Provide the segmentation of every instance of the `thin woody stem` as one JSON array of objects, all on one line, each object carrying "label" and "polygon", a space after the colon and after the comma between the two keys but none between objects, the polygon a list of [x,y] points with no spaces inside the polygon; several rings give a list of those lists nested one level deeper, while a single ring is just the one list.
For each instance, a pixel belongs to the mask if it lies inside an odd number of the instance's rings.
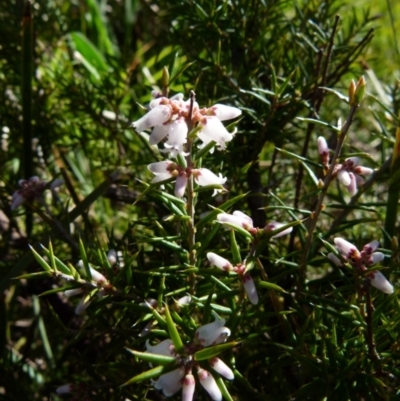
[{"label": "thin woody stem", "polygon": [[315,229],[320,215],[323,209],[323,202],[328,190],[330,184],[334,177],[333,174],[336,166],[336,162],[340,155],[345,138],[350,127],[353,121],[354,115],[359,105],[355,103],[350,109],[349,115],[339,134],[336,148],[328,171],[325,177],[322,190],[321,191],[318,198],[317,204],[311,218],[309,226],[305,245],[299,269],[299,276],[298,291],[302,291],[305,280],[307,268],[307,261],[312,243],[313,235]]},{"label": "thin woody stem", "polygon": [[[196,262],[196,254],[195,245],[196,241],[195,234],[196,231],[194,223],[195,207],[195,202],[194,183],[193,176],[191,173],[188,178],[187,191],[187,211],[190,218],[188,221],[188,231],[189,253],[189,262],[191,266],[195,266]],[[193,161],[192,154],[193,139],[188,137],[186,149],[188,154],[186,157],[187,167],[189,169],[193,169],[195,166]],[[192,118],[195,95],[194,91],[190,91],[190,104],[188,116],[187,120],[188,132],[190,133],[193,128]],[[189,277],[190,291],[193,295],[195,288],[195,273],[190,273]]]},{"label": "thin woody stem", "polygon": [[380,375],[382,374],[382,367],[380,363],[380,358],[376,348],[373,332],[372,317],[374,309],[371,298],[370,289],[370,285],[367,285],[365,289],[366,304],[366,308],[367,312],[366,317],[365,316],[367,326],[366,335],[367,344],[368,348],[368,352],[371,362],[375,364],[377,369],[377,374]]}]

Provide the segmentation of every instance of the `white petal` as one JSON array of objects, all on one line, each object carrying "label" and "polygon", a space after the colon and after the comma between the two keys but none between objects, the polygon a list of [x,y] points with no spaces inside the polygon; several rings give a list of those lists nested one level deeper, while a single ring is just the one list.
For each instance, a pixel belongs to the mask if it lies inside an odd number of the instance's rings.
[{"label": "white petal", "polygon": [[207,253],[207,257],[211,265],[218,267],[219,269],[229,271],[233,269],[232,265],[229,261],[222,257],[212,252],[208,252],[210,253]]},{"label": "white petal", "polygon": [[154,354],[162,355],[167,356],[173,356],[175,355],[175,351],[172,340],[171,339],[167,339],[163,341],[154,346],[153,347],[150,343],[148,339],[146,342],[146,346],[147,352]]},{"label": "white petal", "polygon": [[181,198],[184,196],[188,180],[186,175],[179,175],[176,180],[174,193],[176,197]]},{"label": "white petal", "polygon": [[191,374],[187,374],[184,379],[183,381],[182,392],[182,401],[192,401],[194,392],[195,390],[195,380],[193,375]]},{"label": "white petal", "polygon": [[250,274],[245,274],[242,278],[242,282],[247,295],[249,300],[253,305],[257,305],[259,301],[259,299],[256,287],[254,281],[251,276]]},{"label": "white petal", "polygon": [[237,210],[233,212],[233,216],[235,216],[239,217],[249,225],[253,226],[253,222],[251,218],[252,217],[250,217],[244,213],[238,210]]},{"label": "white petal", "polygon": [[222,401],[222,395],[220,390],[213,376],[207,371],[203,369],[199,369],[197,373],[200,383],[208,393],[212,399],[212,400],[217,401]]},{"label": "white petal", "polygon": [[148,113],[138,120],[132,123],[132,127],[133,126],[137,132],[141,132],[151,127],[163,124],[170,119],[172,112],[171,107],[163,105],[159,105],[149,111]]},{"label": "white petal", "polygon": [[243,228],[249,229],[253,228],[253,222],[251,218],[245,214],[239,211],[235,211],[231,216],[231,214],[223,213],[217,215],[217,220],[221,223],[227,223],[231,224],[236,225]]},{"label": "white petal", "polygon": [[351,184],[351,178],[349,172],[348,172],[344,170],[340,170],[337,175],[338,180],[344,185],[347,187],[347,186]]},{"label": "white petal", "polygon": [[221,185],[225,183],[227,179],[226,177],[222,177],[221,174],[219,177],[209,170],[205,168],[200,168],[193,171],[193,175],[195,180],[197,184],[201,186],[214,185]]},{"label": "white petal", "polygon": [[221,104],[216,104],[210,108],[215,116],[221,121],[223,121],[233,119],[241,115],[242,111],[238,108]]},{"label": "white petal", "polygon": [[381,272],[377,271],[378,272],[373,272],[370,278],[371,282],[371,285],[375,287],[381,291],[387,294],[392,294],[394,291],[392,284],[389,282]]},{"label": "white petal", "polygon": [[220,359],[215,357],[209,361],[213,369],[222,376],[229,380],[233,380],[234,379],[234,375],[232,370],[221,360]]}]

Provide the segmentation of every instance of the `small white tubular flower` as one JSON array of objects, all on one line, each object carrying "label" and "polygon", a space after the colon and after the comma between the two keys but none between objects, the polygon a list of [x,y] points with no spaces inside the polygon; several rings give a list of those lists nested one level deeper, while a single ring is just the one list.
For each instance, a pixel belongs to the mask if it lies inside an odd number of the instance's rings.
[{"label": "small white tubular flower", "polygon": [[148,170],[154,174],[155,176],[152,181],[152,183],[155,183],[166,180],[175,176],[178,174],[177,170],[177,164],[171,161],[167,160],[166,160],[164,161],[163,161],[152,163],[147,166]]},{"label": "small white tubular flower", "polygon": [[371,285],[375,287],[381,291],[387,294],[392,294],[394,291],[393,285],[389,282],[381,272],[377,271],[376,271],[366,276],[370,279]]},{"label": "small white tubular flower", "polygon": [[230,271],[234,269],[232,265],[229,261],[222,257],[212,252],[207,252],[207,257],[211,265],[215,266],[222,270],[226,271]]},{"label": "small white tubular flower", "polygon": [[367,176],[372,174],[373,170],[370,168],[359,166],[360,161],[358,157],[351,157],[346,159],[342,164],[338,164],[335,168],[334,172],[337,178],[347,189],[352,196],[356,195],[358,186],[363,184],[364,180],[363,176]]},{"label": "small white tubular flower", "polygon": [[91,299],[90,295],[84,295],[78,304],[75,309],[75,314],[77,315],[81,315],[88,307],[91,303],[92,301],[92,297]]},{"label": "small white tubular flower", "polygon": [[253,305],[257,305],[259,301],[259,299],[256,287],[254,281],[251,276],[250,274],[246,274],[241,277],[243,285],[249,300]]},{"label": "small white tubular flower", "polygon": [[185,374],[185,369],[181,367],[165,374],[161,375],[154,383],[154,387],[159,390],[163,391],[164,395],[168,397],[173,395],[182,388],[182,379]]},{"label": "small white tubular flower", "polygon": [[225,127],[217,117],[207,117],[200,123],[201,129],[197,135],[198,137],[203,143],[200,148],[202,148],[212,141],[216,142],[218,150],[224,150],[226,147],[226,142],[233,140],[233,135],[227,131]]},{"label": "small white tubular flower", "polygon": [[344,170],[340,170],[337,175],[338,180],[345,186],[347,187],[348,186],[351,184],[351,179],[350,174],[348,171]]},{"label": "small white tubular flower", "polygon": [[223,213],[217,215],[217,219],[221,224],[227,223],[238,226],[242,228],[244,228],[249,231],[252,231],[254,228],[252,219],[241,211],[234,211],[233,214]]},{"label": "small white tubular flower", "polygon": [[177,177],[175,185],[174,193],[176,197],[181,198],[184,196],[188,180],[186,174],[182,174]]},{"label": "small white tubular flower", "polygon": [[103,284],[107,282],[107,280],[104,275],[99,272],[90,266],[89,267],[92,278],[93,281],[99,284]]},{"label": "small white tubular flower", "polygon": [[[226,177],[222,177],[222,176],[219,172],[219,176],[215,175],[214,173],[209,170],[205,168],[200,168],[198,169],[194,169],[192,173],[194,178],[196,182],[199,186],[218,185],[222,185],[226,182],[227,178]],[[215,196],[217,193],[221,191],[222,190],[215,190],[213,195]]]},{"label": "small white tubular flower", "polygon": [[11,210],[15,210],[25,202],[25,199],[23,195],[18,191],[17,191],[13,193],[12,197]]},{"label": "small white tubular flower", "polygon": [[176,302],[178,306],[182,307],[190,304],[192,300],[192,298],[190,294],[189,294],[182,297],[175,301]]},{"label": "small white tubular flower", "polygon": [[188,374],[184,377],[183,381],[182,390],[182,401],[192,401],[195,389],[195,380],[193,375],[192,374]]},{"label": "small white tubular flower", "polygon": [[350,182],[349,185],[346,186],[348,191],[351,196],[354,196],[357,192],[357,178],[354,173],[349,173],[350,178]]},{"label": "small white tubular flower", "polygon": [[225,342],[227,337],[230,336],[231,331],[226,327],[224,327],[225,322],[224,318],[202,326],[197,329],[195,333],[195,338],[202,346],[206,347],[212,345],[221,344],[219,343]]},{"label": "small white tubular flower", "polygon": [[166,126],[168,133],[168,137],[165,146],[167,149],[167,151],[173,153],[173,157],[176,157],[178,154],[183,152],[183,145],[187,142],[187,138],[188,128],[184,118],[179,118]]},{"label": "small white tubular flower", "polygon": [[327,256],[329,260],[330,259],[336,266],[342,266],[342,262],[335,254],[331,253],[330,252]]},{"label": "small white tubular flower", "polygon": [[329,149],[326,141],[324,137],[320,136],[317,139],[318,152],[320,155],[320,156],[324,157],[329,154]]},{"label": "small white tubular flower", "polygon": [[60,395],[65,394],[71,393],[72,389],[73,389],[73,385],[71,384],[65,384],[61,386],[60,386],[56,389],[56,393]]},{"label": "small white tubular flower", "polygon": [[167,137],[168,133],[168,128],[167,130],[168,125],[159,125],[154,127],[150,135],[149,140],[149,144],[152,145],[156,145],[165,138]]},{"label": "small white tubular flower", "polygon": [[107,254],[107,258],[109,262],[111,265],[112,266],[116,264],[118,260],[118,256],[116,250],[112,249],[111,248]]},{"label": "small white tubular flower", "polygon": [[220,359],[216,357],[215,357],[211,359],[210,358],[209,362],[214,370],[218,373],[225,378],[229,380],[233,380],[234,379],[234,375],[232,370]]},{"label": "small white tubular flower", "polygon": [[82,294],[85,290],[82,288],[74,288],[76,289],[72,289],[64,291],[64,295],[68,298],[69,298],[76,295]]},{"label": "small white tubular flower", "polygon": [[175,349],[173,345],[173,343],[171,339],[167,339],[163,341],[154,346],[153,347],[150,343],[148,339],[146,342],[146,351],[152,354],[155,354],[167,356],[174,356],[175,354]]},{"label": "small white tubular flower", "polygon": [[238,108],[221,104],[216,104],[214,105],[208,109],[208,113],[212,112],[220,121],[223,121],[233,119],[241,115],[242,111]]},{"label": "small white tubular flower", "polygon": [[[273,231],[280,228],[285,225],[285,223],[275,222],[277,221],[273,221],[269,223],[268,223],[264,230],[271,231]],[[282,236],[286,235],[292,232],[293,229],[294,228],[290,227],[273,236],[272,238],[278,238]]]},{"label": "small white tubular flower", "polygon": [[171,107],[164,105],[158,105],[150,110],[150,111],[138,120],[132,123],[132,127],[133,126],[137,132],[141,132],[147,129],[152,127],[161,125],[169,120],[172,114]]},{"label": "small white tubular flower", "polygon": [[338,238],[334,238],[334,242],[338,249],[341,254],[346,257],[355,257],[359,258],[361,256],[359,251],[358,250],[354,245],[340,237],[336,237]]},{"label": "small white tubular flower", "polygon": [[200,383],[214,401],[222,401],[222,394],[214,378],[209,372],[205,370],[200,368],[197,373]]}]

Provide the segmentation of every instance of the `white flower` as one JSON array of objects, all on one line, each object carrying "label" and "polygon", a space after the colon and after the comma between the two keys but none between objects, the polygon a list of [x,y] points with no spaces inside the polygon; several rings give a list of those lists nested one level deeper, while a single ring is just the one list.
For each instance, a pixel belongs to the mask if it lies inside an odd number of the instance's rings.
[{"label": "white flower", "polygon": [[[278,229],[284,226],[285,224],[286,223],[275,222],[277,221],[273,221],[269,223],[268,223],[264,229],[264,231],[273,231]],[[277,234],[272,236],[272,238],[277,238],[282,236],[291,233],[293,228],[291,227],[288,228],[282,231]]]},{"label": "white flower", "polygon": [[259,301],[259,299],[256,287],[254,281],[251,276],[250,274],[245,274],[240,276],[245,290],[249,300],[253,305],[257,305]]},{"label": "white flower", "polygon": [[234,379],[234,375],[231,369],[220,359],[216,357],[210,359],[209,362],[213,369],[222,376],[229,380],[233,380]]},{"label": "white flower", "polygon": [[346,159],[342,164],[338,164],[335,168],[334,173],[336,174],[337,178],[347,189],[352,196],[357,193],[357,187],[365,182],[363,176],[367,176],[373,174],[373,169],[361,166],[359,166],[359,157],[352,157]]},{"label": "white flower", "polygon": [[153,347],[150,343],[148,339],[146,342],[146,346],[147,352],[154,354],[157,354],[167,356],[174,356],[175,354],[175,349],[173,345],[173,343],[171,339],[167,339],[163,341],[154,346]]},{"label": "white flower", "polygon": [[168,397],[173,395],[182,388],[182,380],[185,374],[185,369],[181,367],[165,374],[161,375],[154,383],[154,387],[159,390],[163,391],[164,395]]},{"label": "white flower", "polygon": [[220,319],[210,323],[209,323],[198,328],[195,333],[195,337],[196,341],[200,343],[203,347],[207,347],[211,345],[221,344],[219,343],[225,342],[227,337],[230,336],[231,331],[226,327],[224,327],[225,321],[224,319]]},{"label": "white flower", "polygon": [[232,265],[229,261],[222,257],[212,252],[208,252],[210,253],[207,253],[207,257],[210,263],[215,266],[222,270],[227,271],[233,270],[233,266]]},{"label": "white flower", "polygon": [[[336,247],[345,261],[358,270],[362,272],[367,270],[367,268],[381,262],[384,258],[384,254],[380,252],[375,252],[379,245],[379,242],[375,240],[365,245],[360,252],[354,245],[340,237],[334,238],[334,240]],[[384,276],[381,272],[377,271],[366,273],[366,278],[370,280],[371,285],[388,294],[392,294],[394,290],[392,285]],[[333,261],[336,265],[340,266],[344,263],[332,253],[328,253],[328,258]]]},{"label": "white flower", "polygon": [[242,212],[240,211],[234,211],[233,214],[223,213],[217,215],[217,220],[222,224],[226,223],[234,225],[243,228],[252,233],[254,233],[254,231],[253,222],[251,218]]},{"label": "white flower", "polygon": [[60,395],[65,394],[71,393],[71,392],[73,389],[73,385],[71,384],[65,384],[61,386],[60,386],[56,389],[56,393]]},{"label": "white flower", "polygon": [[207,257],[211,265],[213,265],[225,271],[233,271],[238,274],[240,278],[249,300],[253,305],[257,305],[259,300],[257,290],[254,282],[249,273],[245,273],[245,266],[242,262],[234,267],[229,261],[218,255],[212,252],[207,253]]},{"label": "white flower", "polygon": [[200,383],[208,393],[212,399],[212,400],[217,401],[221,401],[222,399],[222,394],[214,378],[209,372],[205,370],[200,368],[201,369],[198,369],[197,373]]},{"label": "white flower", "polygon": [[182,393],[182,401],[192,401],[194,392],[195,390],[195,380],[193,375],[191,374],[187,374],[183,380]]},{"label": "white flower", "polygon": [[158,105],[153,108],[146,114],[138,120],[132,123],[132,127],[133,126],[137,132],[141,132],[152,127],[161,125],[168,121],[171,117],[172,111],[171,107],[164,105]]}]

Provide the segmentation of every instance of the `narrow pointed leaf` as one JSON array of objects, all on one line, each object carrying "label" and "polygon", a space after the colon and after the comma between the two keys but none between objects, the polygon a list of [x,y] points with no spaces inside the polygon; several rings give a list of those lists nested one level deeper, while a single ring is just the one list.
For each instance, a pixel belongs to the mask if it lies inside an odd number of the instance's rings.
[{"label": "narrow pointed leaf", "polygon": [[157,367],[141,373],[140,374],[135,376],[120,386],[122,387],[135,383],[143,381],[152,379],[173,370],[174,366],[157,366]]},{"label": "narrow pointed leaf", "polygon": [[164,366],[172,364],[176,362],[176,358],[171,356],[162,355],[149,353],[150,352],[142,352],[126,348],[125,347],[126,350],[135,356],[136,356],[142,360],[153,364],[162,365]]},{"label": "narrow pointed leaf", "polygon": [[218,355],[222,352],[228,349],[230,349],[238,345],[240,342],[236,341],[220,344],[214,346],[208,347],[196,352],[194,355],[194,360],[199,361],[206,360],[214,357]]},{"label": "narrow pointed leaf", "polygon": [[166,324],[167,322],[168,331],[172,340],[177,353],[181,354],[184,352],[184,348],[183,343],[176,326],[172,318],[167,304],[165,307]]},{"label": "narrow pointed leaf", "polygon": [[52,270],[48,263],[40,256],[32,246],[29,246],[34,256],[38,263],[42,266],[44,270],[51,272]]}]

